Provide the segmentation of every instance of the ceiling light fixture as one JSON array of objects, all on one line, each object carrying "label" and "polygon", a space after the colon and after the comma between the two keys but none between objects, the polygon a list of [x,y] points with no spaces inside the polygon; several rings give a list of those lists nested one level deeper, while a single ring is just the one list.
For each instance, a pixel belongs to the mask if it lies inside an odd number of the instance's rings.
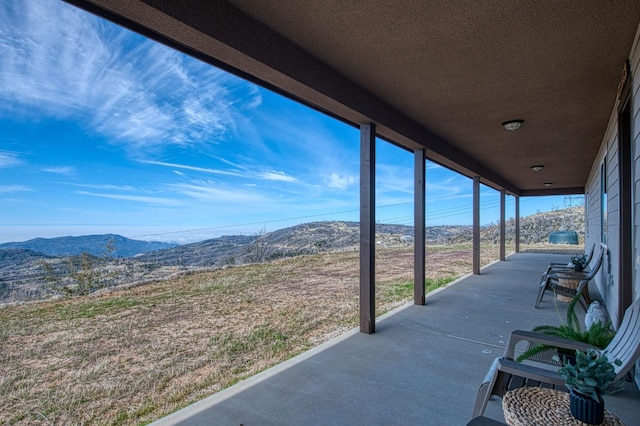
[{"label": "ceiling light fixture", "polygon": [[535,165],[530,168],[535,172],[539,172],[543,170],[544,166],[540,165]]},{"label": "ceiling light fixture", "polygon": [[553,184],[549,182],[545,182],[547,183],[544,183],[545,188],[546,187],[549,187]]},{"label": "ceiling light fixture", "polygon": [[520,129],[524,121],[525,120],[509,120],[511,121],[506,121],[502,123],[502,125],[506,131],[514,131]]}]

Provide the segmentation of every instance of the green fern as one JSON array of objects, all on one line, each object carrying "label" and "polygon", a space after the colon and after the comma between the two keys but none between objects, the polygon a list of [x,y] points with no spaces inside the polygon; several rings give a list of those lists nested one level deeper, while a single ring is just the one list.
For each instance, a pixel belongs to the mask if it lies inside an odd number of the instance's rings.
[{"label": "green fern", "polygon": [[594,322],[587,332],[587,343],[597,347],[603,349],[608,346],[614,337],[616,333],[611,331],[610,323],[608,322],[604,324],[600,322]]},{"label": "green fern", "polygon": [[[571,301],[567,308],[566,323],[559,326],[543,325],[533,328],[533,331],[539,333],[551,336],[555,336],[588,344],[603,349],[609,344],[615,335],[611,330],[610,323],[603,324],[599,322],[594,322],[588,330],[583,331],[580,325],[580,322],[575,312],[575,306],[582,294],[578,293]],[[538,344],[529,348],[515,359],[519,362],[528,359],[548,350],[556,349],[556,347],[548,345]]]},{"label": "green fern", "polygon": [[579,300],[582,295],[582,290],[573,297],[569,304],[567,308],[566,321],[567,324],[571,329],[579,332],[581,329],[580,322],[575,311],[575,307]]},{"label": "green fern", "polygon": [[553,349],[553,347],[546,345],[538,344],[529,348],[516,358],[516,362],[521,362],[525,360],[533,357],[539,354],[548,350]]}]

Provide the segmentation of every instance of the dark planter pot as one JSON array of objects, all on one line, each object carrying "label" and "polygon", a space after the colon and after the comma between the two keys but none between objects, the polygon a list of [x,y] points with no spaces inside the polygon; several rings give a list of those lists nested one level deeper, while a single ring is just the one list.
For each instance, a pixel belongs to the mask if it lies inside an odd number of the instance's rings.
[{"label": "dark planter pot", "polygon": [[583,265],[579,264],[574,264],[574,270],[578,272],[583,271],[584,267]]},{"label": "dark planter pot", "polygon": [[558,348],[557,350],[559,358],[562,363],[563,366],[568,364],[575,365],[576,363],[576,351],[562,348]]},{"label": "dark planter pot", "polygon": [[570,410],[572,415],[578,420],[591,425],[599,425],[603,423],[605,410],[604,405],[604,400],[597,401],[580,393],[570,390]]}]

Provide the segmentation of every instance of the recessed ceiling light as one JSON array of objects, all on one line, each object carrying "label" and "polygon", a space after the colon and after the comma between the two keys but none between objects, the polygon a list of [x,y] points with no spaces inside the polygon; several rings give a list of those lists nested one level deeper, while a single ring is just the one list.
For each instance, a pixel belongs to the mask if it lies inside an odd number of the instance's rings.
[{"label": "recessed ceiling light", "polygon": [[540,165],[535,165],[530,168],[535,172],[539,172],[543,170],[544,166]]},{"label": "recessed ceiling light", "polygon": [[544,185],[545,187],[549,187],[553,185],[551,184],[553,183],[548,182],[544,183]]},{"label": "recessed ceiling light", "polygon": [[514,131],[519,129],[522,125],[524,121],[524,120],[519,119],[517,120],[512,120],[503,122],[502,125],[507,131]]}]

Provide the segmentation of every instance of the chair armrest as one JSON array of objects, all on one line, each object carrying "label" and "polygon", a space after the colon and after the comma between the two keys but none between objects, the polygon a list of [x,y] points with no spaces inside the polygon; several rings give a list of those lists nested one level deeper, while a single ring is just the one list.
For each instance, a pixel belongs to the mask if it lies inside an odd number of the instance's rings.
[{"label": "chair armrest", "polygon": [[566,271],[553,270],[549,273],[548,278],[555,279],[565,279],[580,280],[584,278],[588,274],[588,270],[579,271],[575,271],[571,269],[572,272]]},{"label": "chair armrest", "polygon": [[504,358],[511,360],[515,359],[515,348],[516,344],[522,341],[527,341],[531,343],[543,344],[559,348],[584,351],[594,346],[585,343],[554,336],[550,336],[545,334],[521,330],[514,330],[510,336],[504,354]]},{"label": "chair armrest", "polygon": [[556,371],[545,369],[503,358],[499,358],[497,362],[497,370],[509,374],[527,379],[541,382],[558,386],[565,386],[565,379]]},{"label": "chair armrest", "polygon": [[543,276],[550,276],[559,273],[574,273],[575,271],[574,267],[562,266],[549,266]]}]

